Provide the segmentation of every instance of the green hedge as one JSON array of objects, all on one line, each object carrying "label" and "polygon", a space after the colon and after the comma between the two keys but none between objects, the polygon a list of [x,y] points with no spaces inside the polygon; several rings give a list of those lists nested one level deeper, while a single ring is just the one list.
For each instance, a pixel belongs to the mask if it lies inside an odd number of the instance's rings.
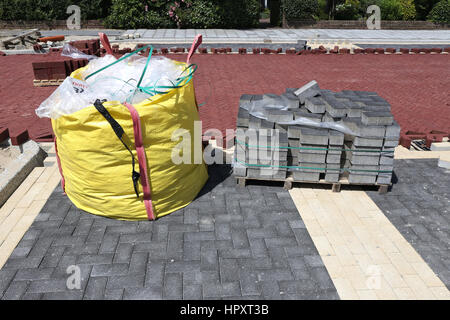
[{"label": "green hedge", "polygon": [[346,0],[345,2],[336,6],[334,18],[338,20],[357,20],[362,17],[361,12],[360,14],[361,5],[359,1],[357,0]]},{"label": "green hedge", "polygon": [[282,5],[282,9],[284,13],[287,20],[308,20],[317,19],[319,12],[319,7],[318,0],[283,0]]},{"label": "green hedge", "polygon": [[450,24],[450,0],[442,0],[436,4],[430,12],[428,16],[428,19],[436,23],[449,24]]},{"label": "green hedge", "polygon": [[80,6],[82,20],[91,19],[97,19],[105,17],[108,15],[108,10],[111,5],[111,0],[0,0],[0,20],[9,21],[15,20],[42,21],[63,20],[67,19],[70,15],[66,13],[67,7],[71,5],[76,5]]},{"label": "green hedge", "polygon": [[104,19],[107,27],[124,29],[133,28],[246,28],[259,26],[260,0],[0,0],[0,20],[10,21],[15,20],[41,21],[64,20],[70,16],[66,12],[67,7],[72,4],[80,6],[82,20],[91,19]]},{"label": "green hedge", "polygon": [[159,0],[155,1],[129,0],[112,0],[112,4],[109,15],[105,20],[105,24],[107,27],[123,29],[150,28],[171,28],[176,27],[176,22],[169,17],[168,12],[168,1]]},{"label": "green hedge", "polygon": [[[168,27],[195,28],[245,28],[254,27],[259,24],[260,4],[260,0],[189,0],[179,1],[159,0],[153,1],[125,0],[113,0],[110,16],[106,20],[107,26],[115,28],[159,28]],[[146,4],[148,11],[143,10]],[[173,11],[172,17],[168,14]],[[174,5],[178,1],[178,6]],[[171,7],[177,7],[172,10]]]}]

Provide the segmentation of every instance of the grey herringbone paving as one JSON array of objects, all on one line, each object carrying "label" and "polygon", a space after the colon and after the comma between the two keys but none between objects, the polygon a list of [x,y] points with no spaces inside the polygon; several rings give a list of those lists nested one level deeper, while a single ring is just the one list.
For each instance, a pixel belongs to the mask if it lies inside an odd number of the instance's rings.
[{"label": "grey herringbone paving", "polygon": [[406,160],[395,160],[395,176],[393,180],[394,184],[391,191],[381,195],[375,192],[366,192],[374,201],[404,237],[416,250],[446,286],[450,290],[450,173],[444,169],[437,166],[438,159],[411,159]]},{"label": "grey herringbone paving", "polygon": [[[235,180],[230,174],[230,166],[209,166],[210,179],[195,201],[185,208],[155,221],[121,221],[95,216],[77,209],[57,187],[38,216],[0,272],[0,298],[5,299],[339,299],[336,290],[288,192],[278,186],[252,185],[244,188],[236,186]],[[79,266],[81,273],[81,289],[68,289],[66,283],[69,276],[66,269],[72,265]]]}]

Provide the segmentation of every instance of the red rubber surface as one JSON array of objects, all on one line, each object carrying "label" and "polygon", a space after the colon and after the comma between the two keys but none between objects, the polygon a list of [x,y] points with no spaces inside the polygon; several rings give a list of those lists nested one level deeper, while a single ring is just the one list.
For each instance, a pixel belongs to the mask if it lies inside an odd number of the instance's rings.
[{"label": "red rubber surface", "polygon": [[[317,80],[321,88],[335,90],[361,90],[374,91],[391,103],[393,114],[402,127],[402,133],[407,131],[428,132],[432,130],[450,132],[450,55],[302,55],[243,55],[231,54],[203,55],[197,54],[192,57],[192,62],[199,66],[194,79],[198,104],[206,103],[199,108],[204,130],[216,127],[224,132],[226,128],[234,128],[240,95],[246,93],[252,94],[273,93],[280,94],[288,87],[298,87],[313,79]],[[55,87],[34,87],[31,63],[35,61],[58,60],[59,56],[27,55],[0,57],[0,111],[0,127],[8,127],[12,133],[27,128],[33,140],[51,129],[49,119],[39,119],[33,111],[45,98],[52,93]],[[173,59],[182,61],[186,60],[186,55],[168,55]]]}]

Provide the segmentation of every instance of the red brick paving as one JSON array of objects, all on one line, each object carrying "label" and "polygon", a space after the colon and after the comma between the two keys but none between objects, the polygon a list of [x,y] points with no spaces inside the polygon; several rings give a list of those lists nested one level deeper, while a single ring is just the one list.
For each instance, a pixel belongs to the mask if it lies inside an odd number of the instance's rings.
[{"label": "red brick paving", "polygon": [[[434,130],[450,132],[450,55],[309,55],[305,56],[287,55],[222,55],[194,55],[193,60],[199,67],[194,79],[198,103],[206,103],[199,108],[204,130],[208,128],[217,128],[223,131],[227,128],[234,128],[240,94],[282,93],[287,87],[298,87],[314,78],[322,88],[334,90],[360,90],[375,91],[391,103],[394,116],[401,126],[403,133],[407,131],[428,132]],[[31,138],[35,138],[50,130],[50,119],[39,119],[33,111],[46,97],[52,93],[55,87],[33,87],[33,77],[32,62],[43,61],[50,58],[40,55],[0,56],[0,94],[1,102],[0,127],[7,126],[12,133],[28,127]],[[185,59],[185,55],[170,55],[172,59],[181,60]],[[54,56],[50,59],[58,59]]]}]

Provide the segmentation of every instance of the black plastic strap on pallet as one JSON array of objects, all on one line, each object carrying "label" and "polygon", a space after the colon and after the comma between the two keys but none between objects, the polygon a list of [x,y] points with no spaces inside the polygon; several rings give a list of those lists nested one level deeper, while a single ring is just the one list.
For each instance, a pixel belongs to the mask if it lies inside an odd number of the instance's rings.
[{"label": "black plastic strap on pallet", "polygon": [[94,105],[97,110],[108,122],[111,126],[114,132],[119,139],[125,147],[129,152],[131,156],[132,160],[132,176],[133,186],[137,197],[139,198],[139,194],[137,186],[140,177],[140,173],[135,171],[135,161],[134,156],[130,148],[126,144],[123,140],[124,131],[122,127],[111,115],[103,105],[103,102],[98,99],[94,103]]}]

